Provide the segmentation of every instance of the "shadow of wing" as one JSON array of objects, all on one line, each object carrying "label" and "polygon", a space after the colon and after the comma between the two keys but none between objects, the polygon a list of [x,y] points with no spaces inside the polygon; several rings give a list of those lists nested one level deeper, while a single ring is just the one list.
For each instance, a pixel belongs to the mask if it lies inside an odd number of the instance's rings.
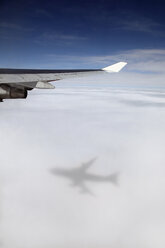
[{"label": "shadow of wing", "polygon": [[80,168],[82,170],[86,170],[91,166],[92,166],[95,161],[96,161],[97,157],[94,158],[85,163],[82,163],[82,164]]},{"label": "shadow of wing", "polygon": [[93,192],[84,184],[80,184],[77,186],[79,186],[81,190],[80,193],[85,194],[89,194],[93,196],[94,196]]}]

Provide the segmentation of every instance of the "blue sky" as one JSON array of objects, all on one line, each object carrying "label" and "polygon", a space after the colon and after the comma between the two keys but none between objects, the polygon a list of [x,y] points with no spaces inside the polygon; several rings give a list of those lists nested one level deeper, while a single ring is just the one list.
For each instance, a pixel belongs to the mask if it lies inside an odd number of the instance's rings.
[{"label": "blue sky", "polygon": [[[105,0],[87,1],[68,1],[64,0],[58,1],[40,1],[38,0],[25,2],[21,0],[15,1],[1,1],[0,6],[0,54],[1,56],[0,67],[11,67],[66,68],[79,68],[83,67],[85,68],[94,67],[95,64],[88,63],[88,57],[96,56],[100,57],[119,54],[125,51],[129,51],[137,49],[164,49],[165,45],[165,16],[164,18],[165,4],[161,1],[109,1]],[[101,65],[99,61],[96,62],[97,67]]]}]

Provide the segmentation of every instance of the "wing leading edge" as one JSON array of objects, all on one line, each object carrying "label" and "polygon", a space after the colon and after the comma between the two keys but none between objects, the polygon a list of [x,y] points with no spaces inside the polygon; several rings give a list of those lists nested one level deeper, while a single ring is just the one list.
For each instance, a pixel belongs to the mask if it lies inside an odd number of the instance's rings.
[{"label": "wing leading edge", "polygon": [[108,73],[119,72],[127,63],[125,62],[119,62],[117,63],[112,65],[101,69],[71,70],[56,70],[28,69],[0,69],[0,102],[4,99],[17,98],[26,98],[27,96],[27,91],[35,88],[44,89],[51,89],[56,88],[50,83],[53,81],[62,80],[62,79],[79,77],[86,76],[99,73],[102,72],[110,72]]}]

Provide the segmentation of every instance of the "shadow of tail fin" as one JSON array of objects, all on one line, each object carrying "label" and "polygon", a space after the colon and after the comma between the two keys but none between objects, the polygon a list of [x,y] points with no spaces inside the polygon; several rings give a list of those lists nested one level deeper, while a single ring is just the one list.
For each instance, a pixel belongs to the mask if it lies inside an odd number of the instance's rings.
[{"label": "shadow of tail fin", "polygon": [[114,173],[106,177],[108,179],[106,180],[112,183],[117,186],[118,184],[118,179],[119,173]]}]

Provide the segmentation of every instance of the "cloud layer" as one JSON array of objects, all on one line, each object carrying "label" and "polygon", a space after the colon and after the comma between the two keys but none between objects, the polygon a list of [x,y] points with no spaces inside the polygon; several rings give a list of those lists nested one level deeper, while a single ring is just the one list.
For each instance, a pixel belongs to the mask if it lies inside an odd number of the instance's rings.
[{"label": "cloud layer", "polygon": [[[151,75],[128,72],[124,73],[66,81],[56,83],[57,88],[53,91],[33,91],[25,101],[10,100],[0,105],[1,116],[0,129],[0,147],[1,153],[0,166],[0,239],[2,248],[47,247],[73,248],[90,247],[95,248],[99,247],[130,248],[164,248],[165,244],[164,231],[165,227],[164,222],[165,193],[164,170],[165,157],[164,153],[165,141],[164,127],[165,123],[165,95],[163,74],[157,75],[159,83],[151,82]],[[103,184],[88,182],[87,185],[95,196],[87,194],[81,194],[78,188],[72,186],[69,180],[55,176],[49,171],[54,168],[71,168],[80,166],[96,156],[96,163],[90,168],[89,172],[105,176],[114,173],[119,172],[118,186],[111,184]]]},{"label": "cloud layer", "polygon": [[[164,152],[165,138],[164,132],[165,116],[164,111],[165,107],[164,60],[165,50],[134,50],[124,52],[118,55],[103,57],[91,57],[87,59],[91,63],[100,59],[100,63],[116,60],[125,60],[129,62],[125,70],[118,74],[105,74],[95,77],[61,81],[55,83],[57,87],[55,91],[33,91],[26,101],[11,100],[1,104],[0,141],[1,157],[0,178],[1,186],[0,195],[1,199],[0,212],[0,239],[2,248],[32,247],[88,247],[141,248],[164,247],[165,243],[164,234],[164,207],[165,203],[164,194]],[[71,168],[80,166],[96,156],[96,163],[90,168],[89,172],[104,176],[114,173],[119,173],[118,187],[112,184],[103,184],[88,182],[87,186],[95,196],[80,193],[79,188],[71,187],[71,181],[52,175],[51,170],[58,168]]]}]

